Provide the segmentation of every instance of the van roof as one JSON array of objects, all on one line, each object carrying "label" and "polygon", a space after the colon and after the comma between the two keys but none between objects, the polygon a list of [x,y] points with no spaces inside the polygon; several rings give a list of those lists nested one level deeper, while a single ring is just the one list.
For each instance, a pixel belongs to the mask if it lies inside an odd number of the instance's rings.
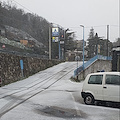
[{"label": "van roof", "polygon": [[116,75],[120,75],[120,72],[98,72],[96,73],[91,73],[88,75],[94,75],[105,74],[109,74]]}]

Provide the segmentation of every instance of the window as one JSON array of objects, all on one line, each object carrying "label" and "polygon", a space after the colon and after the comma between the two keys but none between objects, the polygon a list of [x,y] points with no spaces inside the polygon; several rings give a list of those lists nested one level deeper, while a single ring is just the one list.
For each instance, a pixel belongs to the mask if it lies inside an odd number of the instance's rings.
[{"label": "window", "polygon": [[119,85],[120,85],[120,76],[118,75],[106,75],[106,84]]},{"label": "window", "polygon": [[103,76],[104,75],[91,75],[88,81],[88,84],[102,84]]}]

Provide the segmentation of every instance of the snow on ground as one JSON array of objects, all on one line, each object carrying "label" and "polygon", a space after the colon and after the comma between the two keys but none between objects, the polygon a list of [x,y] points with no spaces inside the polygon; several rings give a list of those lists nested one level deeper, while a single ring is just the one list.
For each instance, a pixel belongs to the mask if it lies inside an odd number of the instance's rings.
[{"label": "snow on ground", "polygon": [[[86,105],[83,103],[83,99],[81,97],[80,93],[82,90],[82,86],[83,82],[79,83],[73,82],[70,79],[71,76],[73,76],[73,72],[76,67],[77,64],[74,62],[65,62],[47,69],[36,74],[24,80],[4,86],[4,87],[0,88],[0,120],[69,120],[67,119],[74,120],[119,120],[119,110],[120,109],[101,106],[90,105]],[[8,112],[7,112],[3,115],[1,115],[2,111],[4,111],[7,109],[12,108],[10,107],[15,107]],[[20,104],[19,103],[23,100],[25,100],[24,102]],[[2,96],[7,96],[5,95],[11,95],[8,97],[4,97]],[[58,78],[58,81],[53,84],[52,83],[57,80]],[[25,99],[27,98],[30,98],[26,100]]]}]

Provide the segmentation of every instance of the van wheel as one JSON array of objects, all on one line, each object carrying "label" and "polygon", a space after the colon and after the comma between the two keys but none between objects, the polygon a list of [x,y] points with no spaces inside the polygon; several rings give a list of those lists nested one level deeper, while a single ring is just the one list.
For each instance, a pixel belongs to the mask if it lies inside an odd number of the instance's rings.
[{"label": "van wheel", "polygon": [[91,94],[87,94],[84,99],[85,104],[89,105],[94,104],[94,98]]}]

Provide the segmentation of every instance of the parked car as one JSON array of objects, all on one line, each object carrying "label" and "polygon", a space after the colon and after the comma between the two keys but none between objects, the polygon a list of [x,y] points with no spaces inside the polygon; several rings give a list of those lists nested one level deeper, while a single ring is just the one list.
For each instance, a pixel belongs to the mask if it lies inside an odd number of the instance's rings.
[{"label": "parked car", "polygon": [[101,101],[112,102],[116,102],[120,103],[120,72],[101,72],[97,73],[94,73],[87,75],[83,84],[81,95],[83,97],[85,104],[92,104],[96,101]]}]

